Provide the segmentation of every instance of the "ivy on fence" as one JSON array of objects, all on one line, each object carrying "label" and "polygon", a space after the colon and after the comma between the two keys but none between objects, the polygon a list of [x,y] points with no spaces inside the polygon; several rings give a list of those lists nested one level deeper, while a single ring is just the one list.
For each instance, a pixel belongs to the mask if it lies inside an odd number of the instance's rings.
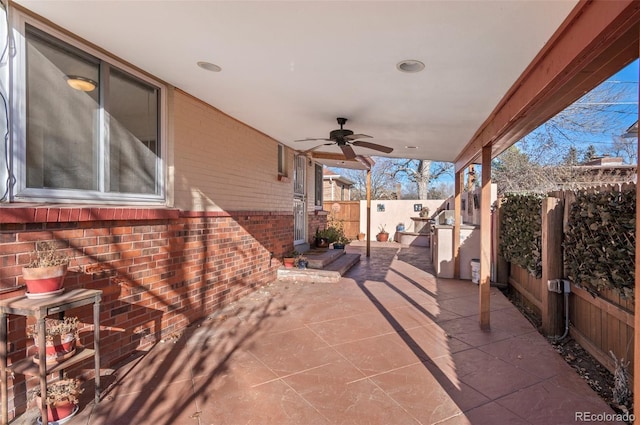
[{"label": "ivy on fence", "polygon": [[603,191],[578,191],[569,213],[568,228],[565,232],[564,250],[568,277],[574,282],[594,294],[604,289],[616,289],[624,298],[632,298],[634,293],[635,241],[635,217],[636,195],[635,185],[628,185],[619,190]]},{"label": "ivy on fence", "polygon": [[500,246],[502,254],[506,261],[516,264],[527,270],[536,277],[540,278],[542,274],[541,255],[542,251],[541,247],[542,225],[541,219],[542,195],[538,194],[507,194],[501,205],[502,213],[501,218]]}]

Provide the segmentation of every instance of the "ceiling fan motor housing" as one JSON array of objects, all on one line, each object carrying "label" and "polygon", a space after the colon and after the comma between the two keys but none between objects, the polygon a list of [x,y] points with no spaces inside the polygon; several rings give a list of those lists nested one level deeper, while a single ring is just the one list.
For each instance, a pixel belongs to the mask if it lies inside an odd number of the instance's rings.
[{"label": "ceiling fan motor housing", "polygon": [[353,131],[346,129],[337,129],[330,132],[330,139],[333,140],[340,141],[344,141],[344,138],[353,134]]}]

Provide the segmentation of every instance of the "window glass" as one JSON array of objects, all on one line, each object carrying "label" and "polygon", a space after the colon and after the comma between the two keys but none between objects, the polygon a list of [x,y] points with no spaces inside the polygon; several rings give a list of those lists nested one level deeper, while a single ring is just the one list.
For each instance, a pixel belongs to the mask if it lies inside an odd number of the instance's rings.
[{"label": "window glass", "polygon": [[27,75],[26,108],[27,114],[26,143],[26,186],[32,188],[80,189],[96,190],[98,186],[98,169],[96,164],[98,139],[99,90],[82,91],[71,87],[68,82],[70,78],[79,76],[87,80],[95,82],[99,81],[99,64],[96,60],[71,47],[55,41],[34,28],[27,27],[26,59],[27,63]]},{"label": "window glass", "polygon": [[158,135],[158,90],[119,70],[111,68],[109,83],[107,114],[109,124],[110,190],[114,192],[121,192],[153,194],[157,192],[156,184],[157,166],[160,153]]},{"label": "window glass", "polygon": [[163,195],[160,108],[161,89],[143,77],[136,77],[133,71],[126,71],[58,39],[27,23],[25,29],[25,125],[18,132],[25,135],[15,139],[24,144],[24,150],[17,149],[17,162],[25,164],[24,173],[25,180],[18,183],[25,193],[17,193],[16,198],[55,198],[159,201]]}]

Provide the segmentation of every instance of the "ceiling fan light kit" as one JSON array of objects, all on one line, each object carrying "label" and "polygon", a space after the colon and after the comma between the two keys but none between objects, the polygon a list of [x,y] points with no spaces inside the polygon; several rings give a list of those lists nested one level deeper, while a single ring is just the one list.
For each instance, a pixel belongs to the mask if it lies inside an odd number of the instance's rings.
[{"label": "ceiling fan light kit", "polygon": [[369,142],[357,140],[358,139],[367,138],[371,138],[373,137],[365,134],[356,134],[351,130],[342,128],[347,121],[347,118],[338,117],[337,121],[340,126],[340,129],[332,130],[330,133],[329,138],[311,138],[296,140],[294,142],[315,141],[326,141],[331,143],[325,143],[314,147],[304,152],[309,152],[317,149],[322,146],[335,144],[340,147],[344,155],[347,160],[354,160],[357,156],[352,146],[362,147],[386,153],[391,153],[393,148],[388,147]]}]

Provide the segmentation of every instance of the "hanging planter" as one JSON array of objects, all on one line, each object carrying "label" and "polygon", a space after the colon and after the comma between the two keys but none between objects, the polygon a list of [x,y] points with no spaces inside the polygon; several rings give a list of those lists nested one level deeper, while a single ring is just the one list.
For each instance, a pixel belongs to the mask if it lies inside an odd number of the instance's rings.
[{"label": "hanging planter", "polygon": [[26,266],[22,267],[22,275],[27,287],[26,297],[30,298],[47,298],[63,292],[63,285],[69,262],[69,257],[64,254],[59,253],[54,243],[50,241],[46,242],[37,242],[34,250],[31,254],[31,258],[30,263]]}]

